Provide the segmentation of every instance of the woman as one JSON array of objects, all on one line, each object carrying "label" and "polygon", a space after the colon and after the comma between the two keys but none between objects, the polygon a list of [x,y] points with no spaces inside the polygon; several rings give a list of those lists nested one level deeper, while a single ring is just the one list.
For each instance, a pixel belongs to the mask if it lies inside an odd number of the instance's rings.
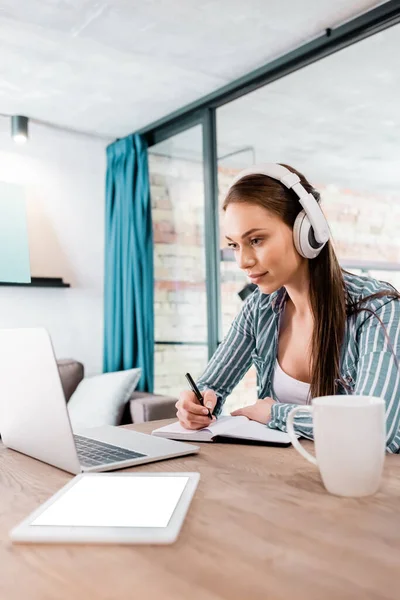
[{"label": "woman", "polygon": [[[239,265],[257,286],[234,321],[227,336],[216,351],[198,382],[206,407],[213,411],[214,418],[220,414],[224,401],[253,363],[256,367],[259,399],[255,404],[233,411],[231,415],[242,415],[271,427],[285,431],[287,417],[294,404],[309,403],[313,397],[336,394],[359,394],[381,396],[386,401],[387,451],[398,452],[400,447],[400,373],[398,357],[400,353],[400,294],[389,284],[364,276],[356,276],[345,271],[340,267],[329,238],[329,229],[319,205],[320,195],[299,172],[286,165],[264,164],[244,171],[237,176],[229,190],[224,203],[226,237]],[[186,428],[195,429],[207,426],[210,422],[207,408],[201,406],[192,391],[183,391],[176,405],[178,419]],[[296,418],[296,430],[302,435],[312,438],[312,424],[309,414]]]}]

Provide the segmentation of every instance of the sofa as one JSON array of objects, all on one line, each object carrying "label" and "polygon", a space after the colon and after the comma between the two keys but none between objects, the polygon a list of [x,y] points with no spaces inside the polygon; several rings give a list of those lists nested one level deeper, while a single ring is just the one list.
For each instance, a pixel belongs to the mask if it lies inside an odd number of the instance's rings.
[{"label": "sofa", "polygon": [[[131,395],[123,410],[119,425],[134,423],[141,423],[154,420],[172,418],[176,416],[176,410],[175,405],[177,398],[170,396],[134,391]],[[67,403],[84,377],[84,365],[79,361],[72,359],[61,359],[57,361],[61,382]]]}]

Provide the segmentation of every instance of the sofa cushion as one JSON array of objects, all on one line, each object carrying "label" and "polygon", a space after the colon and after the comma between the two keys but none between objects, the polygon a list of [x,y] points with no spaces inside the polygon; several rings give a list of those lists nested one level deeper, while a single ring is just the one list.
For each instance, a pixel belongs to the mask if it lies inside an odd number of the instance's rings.
[{"label": "sofa cushion", "polygon": [[77,361],[73,359],[61,359],[57,361],[59,373],[66,401],[68,402],[71,396],[74,392],[79,384],[82,380],[84,376],[84,367],[82,363]]},{"label": "sofa cushion", "polygon": [[141,368],[136,368],[123,371],[102,374],[83,379],[72,396],[68,404],[68,408],[73,431],[81,429],[106,425],[115,425],[119,424],[125,404],[129,399],[141,376]]}]

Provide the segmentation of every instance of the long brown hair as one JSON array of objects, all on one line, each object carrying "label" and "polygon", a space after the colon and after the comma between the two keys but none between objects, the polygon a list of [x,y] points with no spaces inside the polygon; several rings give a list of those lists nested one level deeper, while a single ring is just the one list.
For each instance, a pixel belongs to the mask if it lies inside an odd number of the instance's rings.
[{"label": "long brown hair", "polygon": [[[319,255],[309,262],[310,288],[310,301],[314,323],[311,345],[311,379],[310,392],[311,398],[335,394],[337,390],[337,381],[347,387],[340,374],[340,357],[347,317],[363,310],[376,314],[366,307],[365,303],[373,299],[389,296],[400,299],[400,294],[389,283],[387,289],[363,298],[356,303],[349,298],[346,289],[343,275],[346,271],[341,268],[330,240],[328,240]],[[279,217],[292,229],[296,218],[302,208],[294,192],[275,180],[262,174],[245,176],[231,187],[223,204],[224,211],[230,203],[244,202],[260,205]],[[313,195],[317,202],[320,202],[320,195],[299,171],[288,165],[281,165],[298,175],[304,188]],[[390,343],[385,329],[386,337]]]}]

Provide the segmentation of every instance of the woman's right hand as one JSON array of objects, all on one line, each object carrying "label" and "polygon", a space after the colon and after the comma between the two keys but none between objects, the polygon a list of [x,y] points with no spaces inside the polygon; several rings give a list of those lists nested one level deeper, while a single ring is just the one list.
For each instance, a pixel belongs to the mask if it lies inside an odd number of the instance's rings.
[{"label": "woman's right hand", "polygon": [[212,390],[205,390],[202,394],[204,401],[204,406],[202,406],[194,393],[190,390],[186,390],[180,393],[179,399],[175,405],[177,409],[177,417],[181,425],[187,429],[195,430],[207,427],[211,422],[217,420],[214,415],[211,420],[208,415],[208,408],[212,414],[213,411],[217,402],[217,398],[215,392]]}]

